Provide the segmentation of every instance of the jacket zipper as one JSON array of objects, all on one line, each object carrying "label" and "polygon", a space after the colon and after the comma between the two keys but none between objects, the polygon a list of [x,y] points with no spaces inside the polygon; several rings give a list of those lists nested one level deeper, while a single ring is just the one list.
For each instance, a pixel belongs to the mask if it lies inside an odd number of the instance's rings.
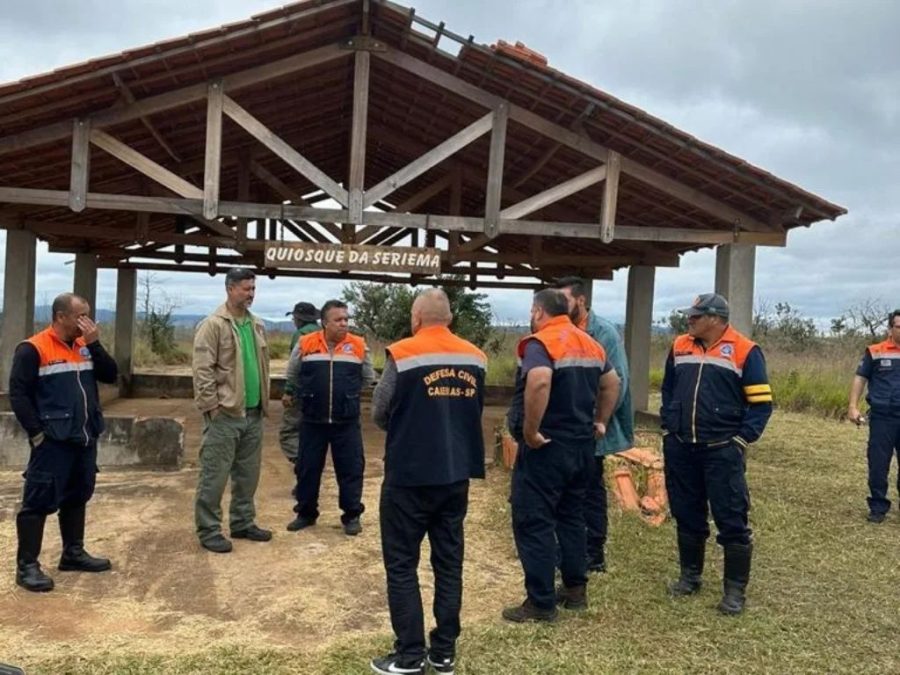
[{"label": "jacket zipper", "polygon": [[330,425],[332,423],[333,407],[333,373],[334,353],[329,349],[330,360],[329,361],[329,410],[328,421]]},{"label": "jacket zipper", "polygon": [[[90,441],[87,431],[88,412],[88,408],[86,392],[82,384],[80,377],[80,370],[76,370],[76,379],[83,398],[84,406],[84,418],[82,430],[85,438],[85,445],[89,445]],[[74,352],[73,348],[69,349]]]},{"label": "jacket zipper", "polygon": [[694,395],[692,413],[692,442],[696,444],[698,442],[696,426],[697,408],[697,404],[700,384],[703,368],[705,364],[706,352],[704,351],[698,372]]}]

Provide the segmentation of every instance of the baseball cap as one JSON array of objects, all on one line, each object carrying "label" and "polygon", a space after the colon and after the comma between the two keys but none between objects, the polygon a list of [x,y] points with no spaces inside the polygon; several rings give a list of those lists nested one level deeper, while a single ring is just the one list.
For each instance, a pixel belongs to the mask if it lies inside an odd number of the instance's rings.
[{"label": "baseball cap", "polygon": [[714,293],[706,293],[696,297],[691,307],[676,310],[688,316],[695,316],[710,315],[719,316],[726,319],[729,317],[729,308],[727,300],[721,295]]},{"label": "baseball cap", "polygon": [[292,311],[286,313],[286,316],[296,315],[299,319],[308,323],[319,321],[319,312],[313,304],[306,302],[297,302]]}]

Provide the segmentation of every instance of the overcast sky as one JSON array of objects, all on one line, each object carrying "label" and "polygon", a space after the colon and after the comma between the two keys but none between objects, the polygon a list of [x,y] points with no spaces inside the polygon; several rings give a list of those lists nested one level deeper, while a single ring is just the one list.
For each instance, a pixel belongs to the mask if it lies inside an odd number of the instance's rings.
[{"label": "overcast sky", "polygon": [[[790,233],[787,248],[759,248],[757,260],[756,299],[789,302],[807,315],[826,320],[864,297],[899,306],[900,210],[900,0],[624,0],[601,2],[594,0],[421,0],[410,3],[420,15],[481,43],[519,40],[549,57],[550,65],[596,86],[684,130],[849,209],[849,216]],[[0,28],[0,81],[12,80],[101,55],[241,19],[281,3],[254,0],[4,0]],[[684,256],[680,268],[658,270],[654,311],[660,316],[714,286],[714,253],[706,251]],[[271,318],[285,312],[297,298],[319,303],[340,292],[341,283],[260,279],[256,311]],[[182,301],[182,312],[203,313],[222,300],[222,276],[168,275],[165,287]],[[72,286],[71,256],[47,254],[45,245],[40,251],[36,301],[40,304]],[[626,274],[620,271],[614,281],[595,283],[595,307],[614,318],[624,317]],[[489,293],[498,319],[521,320],[528,316],[528,294],[506,291]],[[99,279],[98,307],[114,306],[115,272],[102,271]]]}]

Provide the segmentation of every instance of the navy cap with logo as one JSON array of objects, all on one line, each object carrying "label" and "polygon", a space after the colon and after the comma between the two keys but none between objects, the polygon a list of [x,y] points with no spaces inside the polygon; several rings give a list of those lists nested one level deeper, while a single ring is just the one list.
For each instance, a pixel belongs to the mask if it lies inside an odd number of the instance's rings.
[{"label": "navy cap with logo", "polygon": [[729,308],[727,300],[721,295],[714,293],[709,293],[698,295],[690,307],[677,310],[688,316],[702,316],[706,315],[717,316],[727,319],[729,316]]},{"label": "navy cap with logo", "polygon": [[319,321],[319,312],[313,304],[306,302],[297,302],[292,311],[286,313],[286,317],[292,315],[307,323],[313,323]]}]

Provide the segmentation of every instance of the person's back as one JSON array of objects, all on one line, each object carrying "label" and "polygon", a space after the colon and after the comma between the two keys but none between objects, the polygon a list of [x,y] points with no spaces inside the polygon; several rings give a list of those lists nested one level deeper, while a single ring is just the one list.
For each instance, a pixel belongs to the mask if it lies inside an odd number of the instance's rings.
[{"label": "person's back", "polygon": [[[384,371],[373,396],[373,420],[386,432],[385,473],[380,502],[382,544],[392,625],[397,638],[394,652],[370,662],[375,673],[425,673],[426,661],[439,673],[452,672],[455,666],[455,644],[460,632],[464,540],[463,523],[467,512],[469,479],[484,477],[484,450],[481,427],[486,357],[480,349],[448,330],[452,317],[446,293],[432,289],[419,295],[413,304],[411,322],[414,336],[389,345]],[[421,543],[427,533],[431,547],[435,584],[434,612],[437,626],[430,632],[430,646],[426,652],[423,613],[417,575]]]}]

